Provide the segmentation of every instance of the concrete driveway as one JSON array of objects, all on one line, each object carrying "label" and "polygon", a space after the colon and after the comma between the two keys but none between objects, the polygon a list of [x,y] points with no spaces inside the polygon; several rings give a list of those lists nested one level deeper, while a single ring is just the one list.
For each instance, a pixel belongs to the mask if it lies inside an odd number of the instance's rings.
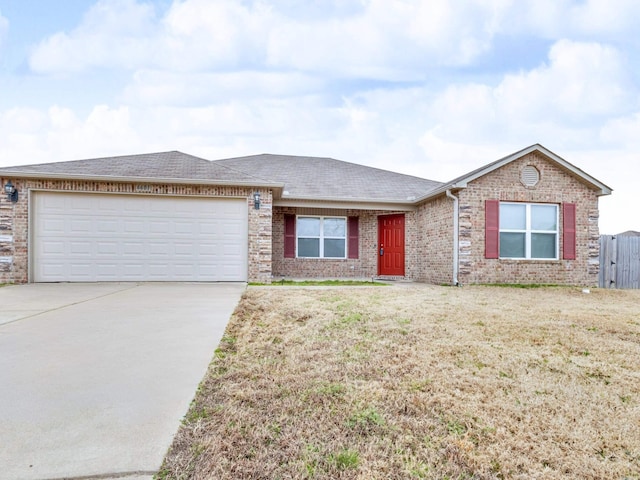
[{"label": "concrete driveway", "polygon": [[129,283],[98,283],[94,284],[32,284],[0,288],[0,478],[21,479],[98,478],[147,479],[157,471],[203,376],[230,317],[245,288],[245,284]]}]

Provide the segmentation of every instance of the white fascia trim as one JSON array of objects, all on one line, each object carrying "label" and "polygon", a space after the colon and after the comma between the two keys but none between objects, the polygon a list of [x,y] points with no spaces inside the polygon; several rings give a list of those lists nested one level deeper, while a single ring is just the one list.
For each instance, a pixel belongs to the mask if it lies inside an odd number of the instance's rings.
[{"label": "white fascia trim", "polygon": [[508,156],[497,162],[491,164],[487,167],[460,178],[454,183],[447,184],[417,199],[414,203],[420,203],[438,196],[446,194],[446,190],[457,190],[467,188],[468,183],[504,166],[509,163],[535,151],[538,151],[559,165],[561,168],[579,178],[585,183],[590,185],[598,190],[597,195],[602,196],[612,194],[612,189],[539,144],[535,144]]},{"label": "white fascia trim", "polygon": [[0,171],[0,178],[32,179],[53,180],[66,180],[85,181],[110,182],[160,184],[207,185],[257,187],[270,188],[278,191],[284,188],[283,184],[276,183],[260,182],[235,181],[208,179],[188,179],[156,177],[140,177],[120,176],[65,174],[33,172],[4,172]]},{"label": "white fascia trim", "polygon": [[506,157],[500,161],[493,164],[488,167],[461,179],[449,188],[466,188],[468,183],[476,179],[502,167],[507,164],[528,154],[537,151],[548,157],[567,171],[580,178],[585,182],[599,189],[598,195],[608,195],[612,193],[612,189],[580,169],[571,164],[538,143],[533,145]]},{"label": "white fascia trim", "polygon": [[273,202],[273,207],[291,207],[331,209],[375,210],[394,211],[402,211],[411,212],[417,209],[416,205],[404,203],[372,202],[355,201],[351,202],[339,201],[315,200],[283,199],[278,199]]}]

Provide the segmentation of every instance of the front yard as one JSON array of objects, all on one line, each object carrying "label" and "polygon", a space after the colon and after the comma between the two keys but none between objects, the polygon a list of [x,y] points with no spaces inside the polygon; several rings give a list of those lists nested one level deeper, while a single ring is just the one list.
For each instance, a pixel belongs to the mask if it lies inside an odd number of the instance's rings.
[{"label": "front yard", "polygon": [[578,288],[554,287],[531,289],[488,287],[460,288],[415,285],[407,286],[348,288],[249,287],[238,307],[158,477],[184,479],[640,479],[640,291],[593,290],[587,295]]}]

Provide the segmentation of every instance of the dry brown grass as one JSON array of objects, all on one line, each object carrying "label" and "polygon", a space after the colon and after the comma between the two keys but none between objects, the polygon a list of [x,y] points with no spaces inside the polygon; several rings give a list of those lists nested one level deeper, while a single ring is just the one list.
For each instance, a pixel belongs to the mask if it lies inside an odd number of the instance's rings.
[{"label": "dry brown grass", "polygon": [[159,478],[188,479],[516,479],[640,479],[640,291],[593,291],[589,295],[572,288],[521,289],[489,287],[454,288],[417,285],[382,288],[249,288],[236,310],[207,375],[165,461]]}]

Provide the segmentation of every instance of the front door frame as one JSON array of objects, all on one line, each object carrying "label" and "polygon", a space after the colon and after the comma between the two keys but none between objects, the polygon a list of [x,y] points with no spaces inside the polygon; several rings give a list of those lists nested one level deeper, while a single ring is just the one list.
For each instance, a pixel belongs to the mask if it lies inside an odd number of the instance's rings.
[{"label": "front door frame", "polygon": [[378,216],[378,276],[405,276],[405,213],[400,214],[384,215]]}]

